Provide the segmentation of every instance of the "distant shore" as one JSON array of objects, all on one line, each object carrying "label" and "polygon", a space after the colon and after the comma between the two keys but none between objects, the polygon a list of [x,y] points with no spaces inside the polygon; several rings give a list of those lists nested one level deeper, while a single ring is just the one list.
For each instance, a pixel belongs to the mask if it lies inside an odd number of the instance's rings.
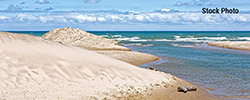
[{"label": "distant shore", "polygon": [[232,49],[241,50],[250,51],[250,41],[220,41],[216,42],[212,42],[208,43],[209,46],[213,46],[218,47]]}]

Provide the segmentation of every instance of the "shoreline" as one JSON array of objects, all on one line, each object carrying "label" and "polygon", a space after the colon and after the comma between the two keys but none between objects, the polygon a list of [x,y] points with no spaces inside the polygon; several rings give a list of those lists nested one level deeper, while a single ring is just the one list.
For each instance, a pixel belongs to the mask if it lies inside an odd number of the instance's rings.
[{"label": "shoreline", "polygon": [[219,41],[217,42],[212,42],[208,43],[208,46],[211,46],[224,48],[233,49],[237,50],[250,51],[250,42],[248,41]]},{"label": "shoreline", "polygon": [[[157,90],[154,90],[151,96],[145,96],[148,98],[152,98],[149,100],[184,100],[182,99],[189,100],[226,100],[227,97],[225,95],[225,98],[222,98],[223,96],[211,94],[206,90],[197,85],[187,81],[178,77],[173,75],[174,76],[176,81],[175,85],[174,85],[169,88],[165,88]],[[177,88],[180,86],[195,86],[197,87],[197,91],[193,91],[185,93],[181,92],[177,92]],[[147,64],[159,61],[161,59],[160,56],[158,60],[146,63],[143,64]],[[139,100],[143,100],[145,99],[141,99]],[[133,51],[133,49],[130,50]],[[142,63],[141,65],[143,65]],[[145,69],[147,69],[146,67]],[[162,72],[161,70],[160,72]],[[164,71],[163,73],[165,73]],[[166,74],[168,74],[167,72]],[[157,99],[154,99],[155,98]]]}]

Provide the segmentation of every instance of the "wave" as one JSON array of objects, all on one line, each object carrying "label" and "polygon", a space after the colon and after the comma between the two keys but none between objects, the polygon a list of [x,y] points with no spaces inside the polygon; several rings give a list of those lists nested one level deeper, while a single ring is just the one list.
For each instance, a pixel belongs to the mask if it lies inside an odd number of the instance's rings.
[{"label": "wave", "polygon": [[108,38],[110,36],[106,35],[99,35],[105,38]]},{"label": "wave", "polygon": [[245,40],[250,41],[250,37],[238,37],[238,39],[243,40]]},{"label": "wave", "polygon": [[198,44],[188,45],[176,44],[170,44],[173,46],[177,47],[181,47],[190,48],[200,46],[204,44]]},{"label": "wave", "polygon": [[121,35],[113,35],[110,37],[115,38],[119,37],[117,38],[124,37]]},{"label": "wave", "polygon": [[153,44],[148,44],[136,43],[131,43],[129,44],[123,44],[124,46],[137,47],[144,47],[153,46]]}]

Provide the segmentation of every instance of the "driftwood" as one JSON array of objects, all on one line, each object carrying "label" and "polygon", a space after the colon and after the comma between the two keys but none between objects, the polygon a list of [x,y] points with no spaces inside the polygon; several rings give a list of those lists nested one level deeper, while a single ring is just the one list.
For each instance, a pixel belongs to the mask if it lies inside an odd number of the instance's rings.
[{"label": "driftwood", "polygon": [[150,67],[148,68],[151,70],[157,71],[157,69]]},{"label": "driftwood", "polygon": [[185,93],[189,91],[197,91],[197,88],[194,86],[180,86],[182,87],[178,87],[177,90],[179,92],[184,92]]}]

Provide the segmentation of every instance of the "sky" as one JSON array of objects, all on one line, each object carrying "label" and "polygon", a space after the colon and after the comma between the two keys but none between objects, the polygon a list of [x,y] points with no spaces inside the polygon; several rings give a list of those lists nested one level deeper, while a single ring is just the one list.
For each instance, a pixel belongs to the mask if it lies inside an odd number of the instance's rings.
[{"label": "sky", "polygon": [[[48,31],[55,28],[69,27],[82,29],[88,31],[250,31],[250,4],[249,0],[0,0],[0,31]],[[225,7],[229,9],[236,8],[241,12],[238,14],[202,14],[202,9],[203,7],[212,9]]]}]

